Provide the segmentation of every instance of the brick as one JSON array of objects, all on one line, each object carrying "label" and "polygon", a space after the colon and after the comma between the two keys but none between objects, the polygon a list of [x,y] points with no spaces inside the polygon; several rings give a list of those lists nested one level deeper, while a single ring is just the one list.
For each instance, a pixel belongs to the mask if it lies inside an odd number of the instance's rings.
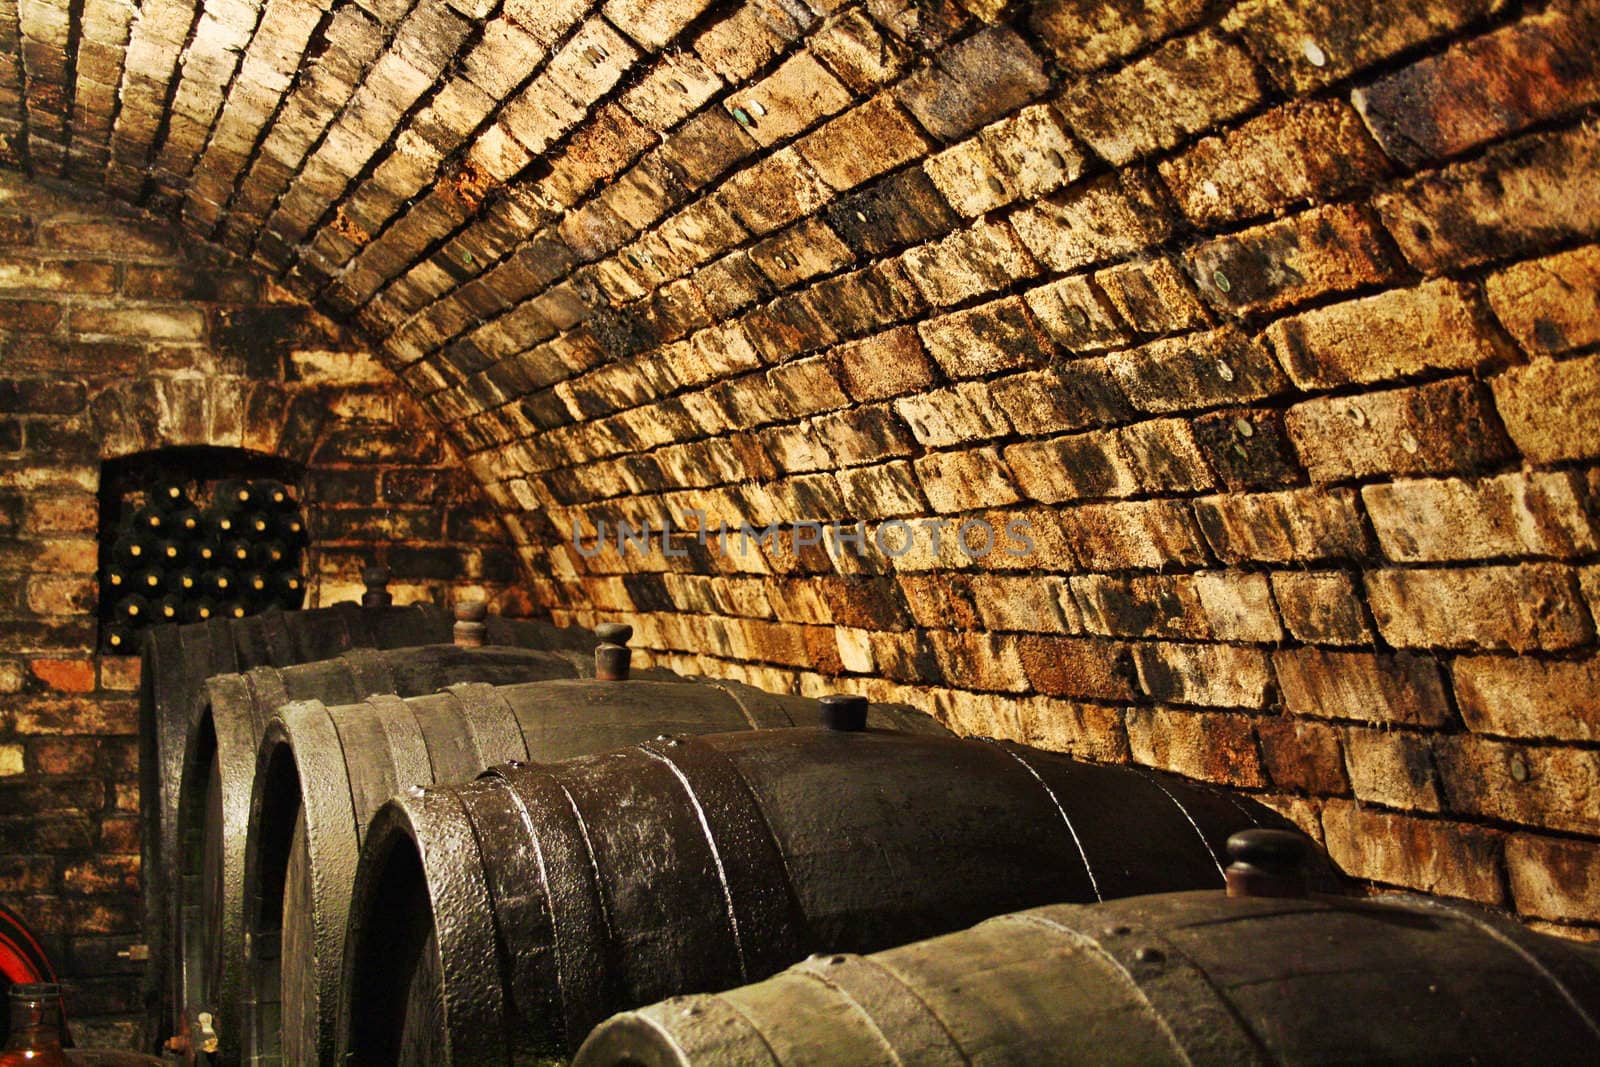
[{"label": "brick", "polygon": [[1454,570],[1377,570],[1365,574],[1369,603],[1382,636],[1392,645],[1403,648],[1509,649],[1519,652],[1541,649],[1553,651],[1576,647],[1593,639],[1593,627],[1572,569],[1554,564],[1533,564]]},{"label": "brick", "polygon": [[1374,202],[1385,225],[1408,260],[1418,269],[1429,275],[1456,271],[1488,261],[1544,251],[1553,243],[1600,233],[1600,204],[1588,194],[1588,178],[1600,164],[1600,123],[1591,122],[1554,134],[1533,134],[1488,150],[1481,158],[1426,175],[1393,192],[1377,196]]},{"label": "brick", "polygon": [[1586,476],[1573,472],[1544,474],[1519,472],[1475,481],[1456,479],[1399,482],[1366,487],[1361,495],[1385,556],[1396,562],[1424,562],[1483,559],[1505,556],[1538,556],[1573,557],[1600,551],[1600,504]]},{"label": "brick", "polygon": [[1218,644],[1140,644],[1132,646],[1141,686],[1156,701],[1208,706],[1258,708],[1264,707],[1273,681],[1266,654],[1258,650]]},{"label": "brick", "polygon": [[1130,757],[1121,709],[1044,697],[1023,697],[1011,701],[1016,721],[1015,740],[1032,746],[1066,753],[1080,759],[1110,763],[1126,763]]},{"label": "brick", "polygon": [[1136,331],[1149,334],[1174,333],[1203,327],[1206,321],[1204,308],[1197,297],[1192,283],[1171,259],[1162,257],[1125,263],[1097,272],[1093,278],[1122,319]]},{"label": "brick", "polygon": [[1190,778],[1219,782],[1243,788],[1262,788],[1267,785],[1250,720],[1245,716],[1160,708],[1130,708],[1124,713],[1131,759],[1140,764],[1174,772]]},{"label": "brick", "polygon": [[1103,426],[1131,418],[1133,413],[1104,360],[1073,360],[1057,364],[1044,370],[1011,375],[985,383],[993,403],[1020,433],[1028,435],[1046,435],[1098,425]]},{"label": "brick", "polygon": [[1333,482],[1356,478],[1391,475],[1470,472],[1499,465],[1514,455],[1490,403],[1488,391],[1472,380],[1456,378],[1420,386],[1346,397],[1316,398],[1289,409],[1284,420],[1299,455],[1314,482]]},{"label": "brick", "polygon": [[1343,490],[1326,491],[1303,489],[1272,493],[1236,494],[1199,499],[1194,504],[1195,515],[1217,559],[1232,564],[1251,562],[1308,562],[1327,559],[1362,559],[1370,553],[1369,539],[1362,524],[1355,492]]},{"label": "brick", "polygon": [[1080,178],[1087,168],[1088,160],[1084,152],[1072,138],[1059,114],[1049,104],[1038,104],[1024,108],[1015,115],[992,124],[980,131],[980,138],[1008,187],[1020,198],[1034,198]]},{"label": "brick", "polygon": [[1212,227],[1267,214],[1300,201],[1330,198],[1383,177],[1389,166],[1366,132],[1356,112],[1340,100],[1291,101],[1225,134],[1205,138],[1185,152],[1160,164],[1159,169],[1179,206],[1195,225]]},{"label": "brick", "polygon": [[913,73],[895,91],[900,101],[930,133],[948,142],[1032,100],[1050,86],[1041,61],[1018,34],[1006,27],[988,28],[938,53],[933,64]]},{"label": "brick", "polygon": [[619,28],[636,42],[650,49],[661,49],[709,5],[709,0],[675,0],[663,3],[658,0],[609,0],[602,6],[606,16]]},{"label": "brick", "polygon": [[1437,280],[1412,289],[1399,289],[1317,309],[1273,323],[1265,333],[1296,386],[1308,390],[1330,389],[1349,384],[1363,384],[1443,370],[1470,370],[1503,362],[1504,353],[1472,288],[1453,281]]},{"label": "brick", "polygon": [[0,748],[0,777],[9,777],[21,775],[25,772],[25,747],[19,744],[2,744]]},{"label": "brick", "polygon": [[834,199],[824,210],[830,225],[859,256],[875,256],[943,234],[957,225],[959,220],[922,168],[909,168],[877,181],[860,191]]},{"label": "brick", "polygon": [[1513,834],[1505,842],[1505,856],[1512,896],[1519,913],[1569,921],[1600,921],[1600,856],[1590,843],[1526,834]]},{"label": "brick", "polygon": [[1386,153],[1413,169],[1576,110],[1600,95],[1600,27],[1592,13],[1557,7],[1496,31],[1461,43],[1354,90],[1352,99]]},{"label": "brick", "polygon": [[1184,254],[1187,266],[1205,298],[1219,308],[1241,315],[1282,310],[1317,298],[1396,280],[1400,273],[1377,223],[1364,208],[1340,204],[1317,208],[1206,243]]},{"label": "brick", "polygon": [[1007,180],[999,164],[979,137],[974,136],[927,159],[922,166],[930,180],[953,209],[964,218],[976,218],[1012,202],[1019,194]]},{"label": "brick", "polygon": [[1136,699],[1134,668],[1126,646],[1116,642],[1068,637],[1024,636],[1018,640],[1018,649],[1024,671],[1036,692],[1050,696],[1112,701],[1132,701]]},{"label": "brick", "polygon": [[1010,424],[1002,410],[995,402],[985,382],[963,382],[945,389],[929,390],[895,401],[895,409],[920,444],[936,448],[965,444],[1005,435],[1010,432]]},{"label": "brick", "polygon": [[906,114],[887,96],[875,98],[837,118],[798,144],[797,149],[823,181],[838,191],[850,190],[925,153],[930,144]]},{"label": "brick", "polygon": [[1059,60],[1076,73],[1090,71],[1135,52],[1156,41],[1190,27],[1206,15],[1210,7],[1206,0],[1043,0],[1030,8],[1030,25],[1050,46]]},{"label": "brick", "polygon": [[956,379],[986,375],[1002,370],[1023,368],[1044,362],[1050,344],[1036,331],[1019,298],[1008,297],[984,305],[928,320],[918,325],[917,330],[929,352],[947,376]]},{"label": "brick", "polygon": [[970,228],[959,231],[937,242],[920,246],[905,253],[904,262],[910,276],[927,301],[935,307],[945,307],[1008,287],[1017,279],[1031,277],[1038,273],[1038,267],[1006,224],[979,223]]},{"label": "brick", "polygon": [[927,387],[933,381],[933,365],[924,352],[915,329],[903,327],[834,348],[829,355],[830,361],[838,367],[841,383],[854,400],[878,400],[901,395]]},{"label": "brick", "polygon": [[1537,355],[1559,355],[1600,342],[1600,246],[1592,245],[1548,257],[1518,264],[1488,278],[1484,285],[1493,311],[1525,351]]},{"label": "brick", "polygon": [[930,631],[927,636],[945,679],[967,688],[983,691],[1023,692],[1029,689],[1014,642],[1004,637],[994,635]]},{"label": "brick", "polygon": [[1513,368],[1492,381],[1496,406],[1513,443],[1526,459],[1538,464],[1571,459],[1592,459],[1600,456],[1600,436],[1592,432],[1600,413],[1600,354],[1561,362],[1539,361],[1524,367]]},{"label": "brick", "polygon": [[792,137],[825,116],[836,114],[849,105],[851,93],[808,52],[802,52],[787,60],[770,75],[747,88],[734,91],[723,103],[753,138],[763,146],[769,146]]},{"label": "brick", "polygon": [[1045,503],[1058,503],[1083,499],[1132,496],[1141,491],[1136,474],[1124,456],[1115,431],[1097,431],[1048,441],[1028,442],[1006,447],[1004,455],[1015,482],[1025,497]]},{"label": "brick", "polygon": [[1109,301],[1084,274],[1063,279],[1025,291],[1022,296],[1034,318],[1063,352],[1075,355],[1101,350],[1127,343],[1132,336]]},{"label": "brick", "polygon": [[692,53],[669,51],[661,56],[650,72],[622,94],[620,105],[641,122],[658,131],[664,132],[671,129],[709,100],[724,86],[721,78]]},{"label": "brick", "polygon": [[1500,873],[1502,834],[1462,824],[1424,819],[1367,809],[1346,800],[1329,800],[1322,814],[1324,837],[1329,856],[1340,869],[1359,877],[1441,896],[1463,898],[1493,905],[1505,903]]},{"label": "brick", "polygon": [[1432,658],[1401,653],[1387,654],[1307,648],[1275,651],[1272,660],[1284,707],[1295,714],[1401,725],[1440,726],[1449,720],[1449,706],[1438,666]]},{"label": "brick", "polygon": [[1304,2],[1282,3],[1277,0],[1250,0],[1235,7],[1223,21],[1223,29],[1240,34],[1281,88],[1296,96],[1340,79],[1425,42],[1448,35],[1482,19],[1497,9],[1496,0],[1465,0],[1442,7],[1425,0],[1360,0],[1339,6]]},{"label": "brick", "polygon": [[33,675],[47,687],[60,692],[82,693],[91,692],[95,689],[95,674],[92,659],[35,659],[29,662],[29,668]]},{"label": "brick", "polygon": [[894,36],[884,33],[865,12],[851,10],[832,15],[808,42],[808,47],[841,79],[858,93],[864,93],[894,80],[906,69],[911,51]]},{"label": "brick", "polygon": [[[1077,610],[1064,578],[1054,577],[1041,578],[979,573],[969,576],[967,583],[973,603],[985,629],[994,631],[1074,632],[1077,628]],[[1026,663],[1028,643],[1024,640],[1019,643]]]},{"label": "brick", "polygon": [[1303,481],[1303,476],[1279,412],[1271,409],[1225,409],[1193,419],[1192,428],[1197,445],[1209,466],[1228,489],[1235,491],[1271,489]]},{"label": "brick", "polygon": [[1463,735],[1439,737],[1435,744],[1435,757],[1444,786],[1449,810],[1525,825],[1594,835],[1600,828],[1600,811],[1591,801],[1600,785],[1600,751],[1563,747],[1533,747]]},{"label": "brick", "polygon": [[1082,505],[1061,513],[1060,520],[1063,533],[1086,568],[1105,572],[1129,569],[1155,569],[1176,565],[1194,566],[1210,562],[1202,536],[1187,509],[1177,502],[1156,500]]},{"label": "brick", "polygon": [[41,260],[0,255],[0,290],[42,290],[48,292],[66,292],[84,294],[110,294],[114,289],[116,277],[115,264],[76,260]]},{"label": "brick", "polygon": [[722,187],[728,198],[728,207],[735,217],[754,234],[763,235],[813,212],[828,200],[832,194],[792,147],[781,150],[759,163],[739,172]]},{"label": "brick", "polygon": [[1163,195],[1151,174],[1131,167],[1057,193],[1011,215],[1009,220],[1028,249],[1041,263],[1053,270],[1065,272],[1133,255],[1164,241],[1173,233]]},{"label": "brick", "polygon": [[189,307],[141,307],[137,308],[76,308],[70,314],[69,328],[76,333],[132,337],[171,341],[198,341],[204,337],[206,322],[201,310]]},{"label": "brick", "polygon": [[1267,772],[1274,787],[1315,795],[1343,795],[1349,791],[1338,731],[1323,723],[1292,718],[1264,719],[1256,727]]},{"label": "brick", "polygon": [[1006,469],[997,452],[991,449],[975,449],[970,451],[936,453],[913,460],[918,480],[933,510],[940,515],[1014,503],[1021,499],[1007,477]]},{"label": "brick", "polygon": [[1345,727],[1342,735],[1347,770],[1354,795],[1358,801],[1414,811],[1440,811],[1442,806],[1438,777],[1434,768],[1428,738],[1421,734],[1363,727]]},{"label": "brick", "polygon": [[1261,399],[1286,390],[1288,382],[1266,349],[1237,329],[1228,328],[1156,341],[1142,347],[1109,355],[1107,362],[1129,400],[1140,410],[1156,413],[1190,410]]},{"label": "brick", "polygon": [[1076,82],[1064,95],[1059,104],[1077,134],[1104,159],[1119,167],[1176,144],[1252,109],[1262,96],[1254,65],[1242,48],[1209,31],[1171,41],[1113,74]]},{"label": "brick", "polygon": [[1464,656],[1453,663],[1454,688],[1463,720],[1473,732],[1517,738],[1548,738],[1570,741],[1600,741],[1600,661],[1590,658],[1572,661],[1543,661],[1525,658]]},{"label": "brick", "polygon": [[1348,646],[1371,642],[1372,634],[1361,611],[1353,581],[1349,575],[1340,571],[1303,572],[1285,571],[1272,573],[1271,580],[1273,597],[1287,629],[1294,638],[1305,643]]}]

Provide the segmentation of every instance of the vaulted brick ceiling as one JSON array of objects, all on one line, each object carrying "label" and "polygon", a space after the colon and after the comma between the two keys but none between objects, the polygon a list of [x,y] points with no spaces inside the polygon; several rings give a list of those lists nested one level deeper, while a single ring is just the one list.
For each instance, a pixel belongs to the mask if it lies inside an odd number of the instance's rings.
[{"label": "vaulted brick ceiling", "polygon": [[[1341,862],[1377,880],[1503,903],[1554,920],[1600,922],[1596,751],[1600,370],[1597,3],[1482,0],[960,0],[606,0],[360,0],[0,0],[0,158],[31,173],[101,189],[249,260],[363,331],[470,454],[469,463],[522,537],[549,603],[632,615],[650,648],[713,654],[756,671],[857,675],[874,694],[931,703],[957,727],[1170,768],[1265,793],[1326,838]],[[638,517],[694,508],[728,520],[983,518],[1032,523],[1031,556],[970,558],[951,544],[901,557],[587,558],[563,542],[573,517]]]}]

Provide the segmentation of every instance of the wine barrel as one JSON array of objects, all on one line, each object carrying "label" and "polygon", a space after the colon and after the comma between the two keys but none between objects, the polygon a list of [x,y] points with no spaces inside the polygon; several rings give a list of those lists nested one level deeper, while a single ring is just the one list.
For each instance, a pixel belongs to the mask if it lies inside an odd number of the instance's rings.
[{"label": "wine barrel", "polygon": [[140,734],[142,864],[145,904],[145,935],[151,957],[144,984],[148,1033],[162,1035],[173,1012],[176,967],[166,929],[172,904],[171,870],[178,852],[177,804],[187,732],[203,699],[204,680],[216,674],[234,673],[259,666],[285,666],[328,658],[355,647],[399,648],[448,641],[452,625],[445,612],[431,605],[363,607],[343,602],[326,608],[286,612],[275,608],[240,620],[216,618],[201,623],[157,625],[145,633],[141,659]]},{"label": "wine barrel", "polygon": [[1542,935],[1488,913],[1415,897],[1281,899],[1193,891],[1090,905],[1057,905],[992,919],[965,931],[867,956],[833,954],[814,957],[766,981],[725,993],[682,997],[614,1017],[595,1029],[576,1056],[574,1067],[759,1067],[1010,1064],[1068,1067],[1122,1063],[1166,1067],[1301,1067],[1338,1064],[1593,1064],[1600,1044],[1600,949]]},{"label": "wine barrel", "polygon": [[[736,682],[684,679],[672,681],[552,681],[505,687],[459,686],[439,695],[409,699],[371,698],[364,703],[332,710],[317,702],[288,703],[268,725],[258,758],[246,850],[246,954],[244,966],[244,1053],[246,1060],[279,1057],[282,1062],[331,1062],[346,923],[357,858],[369,819],[388,798],[411,786],[467,780],[491,765],[508,760],[553,760],[607,750],[667,733],[705,733],[789,726],[816,716],[816,702],[799,697],[775,696]],[[947,732],[930,718],[905,707],[882,707],[877,714],[886,725],[937,734]]]},{"label": "wine barrel", "polygon": [[259,667],[244,673],[215,675],[206,682],[205,701],[190,727],[179,794],[178,820],[180,843],[173,913],[177,965],[173,1031],[197,1030],[201,1012],[207,1012],[216,1038],[206,1038],[211,1052],[227,1063],[237,1061],[238,1016],[238,961],[242,955],[244,845],[257,752],[268,720],[281,704],[314,698],[328,705],[353,704],[374,693],[418,696],[466,681],[502,685],[554,678],[574,678],[593,671],[593,657],[517,648],[435,645],[394,650],[352,649],[328,660],[281,668]]},{"label": "wine barrel", "polygon": [[1082,901],[1220,884],[1219,855],[1231,831],[1282,820],[1260,805],[1139,768],[1098,766],[1009,743],[868,731],[794,729],[655,741],[617,752],[552,764],[499,768],[477,782],[397,797],[378,812],[368,829],[353,889],[336,1062],[485,1065],[570,1054],[594,1024],[616,1011],[682,992],[728,989],[772,974],[816,951],[871,951],[963,927],[992,915],[1047,902]]}]

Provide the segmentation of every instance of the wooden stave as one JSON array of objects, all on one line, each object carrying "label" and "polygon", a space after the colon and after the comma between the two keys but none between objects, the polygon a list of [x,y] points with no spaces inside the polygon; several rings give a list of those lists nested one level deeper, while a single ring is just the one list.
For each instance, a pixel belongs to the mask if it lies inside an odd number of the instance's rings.
[{"label": "wooden stave", "polygon": [[[256,894],[267,870],[275,881],[284,856],[266,847],[260,827],[285,820],[299,800],[296,784],[302,759],[313,768],[305,777],[328,781],[338,777],[335,761],[348,773],[340,744],[329,744],[320,722],[339,723],[341,728],[365,715],[386,715],[391,726],[409,712],[425,727],[463,717],[445,709],[466,707],[458,691],[468,688],[481,704],[499,707],[497,723],[480,723],[479,732],[509,738],[513,722],[520,739],[534,734],[539,749],[560,757],[635,742],[668,729],[693,727],[705,731],[792,725],[795,718],[815,715],[815,703],[804,698],[775,696],[738,683],[693,679],[659,680],[660,671],[623,683],[559,680],[505,687],[457,687],[455,692],[401,701],[387,697],[333,710],[309,702],[287,705],[269,724],[259,752],[246,851],[245,881],[248,894]],[[426,740],[426,756],[412,755],[413,764],[430,768],[424,782],[464,780],[505,759],[527,759],[527,741],[493,753],[494,744],[478,740],[469,745],[436,732]],[[340,799],[314,818],[308,809],[308,841],[318,854],[318,865],[353,869],[370,812],[345,811]],[[248,1014],[244,1054],[248,1057],[274,1045],[258,1020],[269,1016],[271,966],[249,958],[244,965],[244,1003]],[[318,930],[343,938],[352,876],[328,879]],[[332,1056],[340,974],[331,968],[318,982],[325,1010],[319,1047],[325,1059]],[[541,712],[548,707],[582,708],[583,722],[576,731],[555,729],[542,722]],[[925,731],[943,732],[943,728],[919,713],[900,707],[884,710],[885,716]],[[679,717],[666,719],[659,710],[691,704],[717,716],[697,726]],[[275,919],[258,908],[245,923],[271,927]],[[342,783],[345,799],[364,790]],[[308,744],[296,738],[301,731],[322,740]],[[642,708],[656,717],[625,713],[627,708]],[[294,804],[283,799],[294,792]]]},{"label": "wooden stave", "polygon": [[[607,886],[612,894],[607,905],[600,906],[592,871],[605,868],[604,855],[590,861],[589,856],[603,836],[594,819],[606,817],[598,805],[584,809],[586,824],[572,827],[569,812],[582,807],[583,775],[603,764],[610,764],[610,773],[636,787],[649,777],[648,760],[671,761],[673,745],[681,752],[686,749],[763,744],[753,735],[726,735],[685,739],[667,739],[639,746],[634,750],[552,764],[496,770],[480,781],[446,790],[457,794],[470,812],[490,805],[487,795],[499,790],[502,804],[537,814],[541,835],[534,841],[499,847],[490,859],[490,867],[506,862],[524,866],[515,875],[498,878],[503,883],[524,885],[539,882],[539,872],[527,868],[525,856],[538,852],[544,865],[562,872],[542,884],[548,889],[560,876],[571,876],[573,884],[557,886],[562,901],[553,923],[567,923],[570,928],[540,944],[518,941],[498,969],[456,965],[455,930],[443,928],[429,915],[423,923],[437,939],[447,980],[451,973],[502,974],[508,987],[485,1002],[463,1004],[450,1014],[451,1041],[474,1049],[459,1062],[508,1062],[528,1056],[553,1056],[568,1052],[587,1031],[607,1013],[596,1006],[630,1001],[619,990],[637,995],[640,985],[628,990],[627,983],[646,973],[645,986],[660,974],[660,961],[639,964],[625,980],[610,939],[594,947],[591,955],[575,962],[559,960],[560,946],[580,942],[614,921],[619,894],[615,885]],[[384,1023],[371,1021],[364,1013],[362,982],[369,981],[375,968],[370,967],[362,930],[372,918],[365,908],[368,897],[377,891],[372,873],[394,863],[392,855],[410,850],[420,856],[426,891],[420,896],[453,916],[461,910],[448,900],[442,903],[432,880],[435,871],[454,876],[462,861],[418,838],[418,806],[435,791],[425,789],[420,796],[406,795],[389,802],[373,819],[358,871],[345,955],[345,976],[341,996],[338,1055],[353,1054],[359,1062],[389,1062],[381,1051],[361,1047],[361,1041],[382,1031]],[[810,761],[821,770],[821,788],[826,791],[828,761],[814,758],[832,745],[858,746],[887,738],[890,744],[903,745],[920,760],[930,757],[928,747],[965,745],[969,759],[954,762],[987,763],[1005,778],[1004,784],[982,787],[997,795],[1006,790],[1021,790],[1030,798],[1016,808],[1030,813],[1016,825],[1029,827],[1026,839],[1020,832],[995,852],[1013,853],[986,873],[989,879],[998,869],[1013,877],[1024,877],[1041,859],[1036,828],[1051,819],[1052,806],[1043,798],[1048,789],[1026,792],[1053,781],[1058,785],[1066,765],[1078,772],[1087,767],[1055,754],[1034,752],[1015,745],[974,740],[899,737],[875,730],[862,734],[830,735],[820,731],[795,730],[775,732],[805,738],[812,751],[801,752],[795,763]],[[829,917],[811,892],[826,879],[796,863],[797,850],[778,848],[784,859],[776,866],[789,880],[788,885],[763,882],[759,864],[742,864],[746,884],[738,895],[753,916],[743,929],[760,931],[769,939],[781,927],[783,914],[803,914],[811,928],[795,936],[791,945],[755,944],[753,950],[741,947],[737,951],[744,969],[754,972],[764,965],[754,957],[766,952],[768,974],[785,964],[773,961],[787,953],[789,962],[801,958],[817,938],[851,937],[883,947],[925,935],[910,929],[898,902],[885,909],[884,928],[863,933],[861,927]],[[1218,854],[1212,843],[1226,839],[1222,827],[1205,832],[1186,824],[1183,833],[1189,835],[1189,884],[1221,884]],[[538,916],[525,924],[531,929],[547,930],[558,907],[553,896],[540,905],[528,905],[529,892],[518,895],[520,911],[508,917],[495,910],[492,922],[503,940],[514,936],[509,932],[529,913]],[[699,881],[704,892],[690,904],[677,906],[675,916],[696,916],[717,910],[718,893],[723,892],[730,915],[737,910],[726,873],[720,882],[703,869]],[[944,910],[938,913],[939,930],[959,929],[959,906],[952,912],[950,902],[974,911],[974,920],[1008,910],[1004,896],[991,890],[981,903],[950,893]],[[931,797],[958,797],[951,807],[965,810],[961,794],[973,780],[971,765],[958,774],[951,764],[940,766],[935,781],[926,784],[925,793]],[[774,838],[795,843],[805,838],[805,828],[781,827],[773,816],[799,808],[780,790],[768,796],[774,807],[757,812]],[[1169,797],[1152,808],[1165,812],[1168,801],[1186,820],[1188,816],[1171,798],[1171,793],[1196,789],[1159,774],[1132,768],[1101,768],[1127,779],[1161,783]],[[741,983],[740,972],[726,965],[721,973],[712,968],[694,974],[681,988],[727,988]],[[1238,816],[1230,829],[1242,829],[1254,822],[1280,826],[1287,825],[1269,810],[1247,802],[1235,806]],[[918,845],[907,845],[904,855],[896,854],[904,869],[927,874],[947,857],[935,861]],[[563,985],[559,1020],[552,1018],[551,969],[584,985],[568,994]],[[844,798],[837,792],[822,794],[836,798],[841,811],[862,799],[862,790],[880,788],[882,779],[861,779],[875,783]],[[1071,847],[1064,838],[1051,845],[1057,872],[1070,870],[1065,855]],[[1032,890],[1034,903],[1062,899],[1060,883]],[[652,867],[648,892],[665,893],[662,867]],[[489,1053],[480,1048],[484,1034],[499,1033],[502,1044]],[[692,856],[684,841],[674,840],[671,851],[674,857]],[[759,773],[759,764],[746,759],[738,766],[741,773]],[[640,943],[628,940],[628,957],[641,955]],[[735,866],[724,852],[717,866],[731,872]],[[824,825],[815,838],[821,840],[840,829]],[[1013,756],[1022,752],[1033,768],[1025,770]],[[480,874],[491,887],[498,879],[491,869]],[[967,829],[967,840],[983,842],[976,828]],[[1015,855],[1031,856],[1027,863],[1017,864]],[[692,933],[684,941],[704,946]],[[845,827],[845,832],[862,832],[859,825]],[[1177,817],[1168,811],[1166,817],[1177,828]],[[692,773],[703,783],[706,776],[698,769]],[[1034,777],[1042,769],[1045,783]],[[907,823],[920,817],[904,814]],[[709,768],[717,763],[712,759],[703,761]],[[739,926],[736,915],[729,927]],[[1147,870],[1153,856],[1145,856]],[[420,899],[413,891],[407,899]],[[915,884],[916,877],[901,880]]]},{"label": "wooden stave", "polygon": [[[847,955],[812,958],[762,983],[723,993],[682,997],[618,1015],[594,1030],[578,1053],[573,1067],[701,1067],[732,1062],[773,1067],[815,1062],[819,1044],[827,1062],[862,1065],[892,1062],[891,1056],[936,1067],[968,1063],[979,1047],[992,1062],[1087,1064],[1300,1065],[1367,1062],[1587,1062],[1600,1036],[1600,949],[1552,938],[1475,908],[1416,897],[1269,899],[1191,891],[1091,905],[1056,905],[996,918],[967,930],[864,957]],[[1497,974],[1520,972],[1510,999],[1503,984],[1462,997],[1463,974]],[[1369,989],[1349,978],[1365,960],[1392,964]],[[1414,1010],[1431,999],[1473,1008],[1468,1012]],[[1492,966],[1470,967],[1468,949]]]},{"label": "wooden stave", "polygon": [[[238,843],[223,852],[222,872],[224,937],[233,950],[208,953],[204,943],[190,944],[189,931],[194,919],[193,897],[173,892],[171,918],[176,962],[174,1027],[200,1009],[213,1013],[220,1041],[213,1062],[237,1062],[239,1031],[228,1024],[238,1015],[238,967],[230,963],[241,955],[244,872],[243,842],[248,824],[251,788],[260,741],[271,716],[281,704],[320,696],[335,704],[355,703],[370,693],[400,691],[415,696],[468,677],[486,677],[502,683],[578,674],[581,664],[562,654],[519,648],[484,647],[465,649],[448,644],[384,650],[355,646],[327,660],[283,667],[257,667],[245,672],[212,676],[206,683],[207,701],[192,721],[186,746],[178,819],[185,847],[179,853],[178,879],[189,879],[204,873],[190,870],[189,861],[205,835],[197,821],[200,784],[208,779],[211,758],[228,768],[222,793],[222,824]],[[190,977],[202,977],[208,958],[218,972],[212,994],[196,993]],[[228,714],[213,715],[213,708],[228,708]]]}]

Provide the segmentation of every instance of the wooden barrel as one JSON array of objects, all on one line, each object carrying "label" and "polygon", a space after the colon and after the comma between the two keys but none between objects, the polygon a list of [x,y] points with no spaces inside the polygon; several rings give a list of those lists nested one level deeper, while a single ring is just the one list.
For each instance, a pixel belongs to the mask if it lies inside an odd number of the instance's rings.
[{"label": "wooden barrel", "polygon": [[989,916],[1045,902],[1082,901],[1221,883],[1218,855],[1233,830],[1282,821],[1265,807],[1142,769],[1093,765],[1008,743],[868,731],[791,730],[656,740],[627,750],[547,765],[502,768],[474,783],[400,796],[380,810],[369,827],[354,888],[339,1029],[339,1060],[370,1064],[490,1064],[569,1054],[593,1026],[612,1013],[681,992],[726,989],[764,977],[817,951],[870,951],[966,926]]},{"label": "wooden barrel", "polygon": [[[608,750],[667,733],[705,733],[787,726],[816,720],[816,701],[768,694],[739,683],[703,680],[555,681],[508,687],[458,686],[443,694],[410,699],[372,698],[361,704],[330,709],[315,701],[284,705],[269,724],[259,753],[246,850],[246,954],[244,966],[244,1055],[247,1060],[278,1057],[285,1063],[331,1062],[350,894],[365,826],[385,800],[411,786],[467,780],[493,764],[511,760],[551,760]],[[895,706],[875,709],[884,724],[936,734],[947,732],[923,714]]]},{"label": "wooden barrel", "polygon": [[759,1067],[1011,1064],[1254,1067],[1347,1064],[1593,1064],[1600,1048],[1600,950],[1534,933],[1509,920],[1416,897],[1270,899],[1196,891],[1091,905],[1046,907],[990,920],[965,931],[867,956],[833,954],[814,957],[769,980],[724,993],[682,997],[615,1017],[595,1029],[580,1051],[573,1067]]},{"label": "wooden barrel", "polygon": [[328,705],[349,705],[377,692],[417,697],[467,680],[502,685],[593,673],[593,655],[488,646],[475,648],[435,645],[393,650],[355,648],[327,660],[287,667],[258,667],[247,672],[212,676],[205,684],[205,701],[190,727],[179,794],[178,821],[180,842],[172,919],[177,959],[174,1032],[201,1034],[200,1013],[209,1013],[206,1050],[224,1062],[238,1061],[238,961],[242,955],[244,845],[257,752],[268,720],[281,704],[314,698]]},{"label": "wooden barrel", "polygon": [[176,966],[166,928],[172,905],[171,869],[178,849],[177,802],[187,733],[202,701],[204,681],[215,674],[233,673],[259,666],[284,666],[328,658],[355,647],[394,648],[448,641],[452,622],[433,605],[364,608],[348,602],[324,608],[287,612],[274,608],[244,619],[213,619],[202,623],[154,626],[145,636],[141,660],[140,735],[142,851],[146,938],[150,961],[144,985],[148,1033],[162,1035],[174,1011]]}]

